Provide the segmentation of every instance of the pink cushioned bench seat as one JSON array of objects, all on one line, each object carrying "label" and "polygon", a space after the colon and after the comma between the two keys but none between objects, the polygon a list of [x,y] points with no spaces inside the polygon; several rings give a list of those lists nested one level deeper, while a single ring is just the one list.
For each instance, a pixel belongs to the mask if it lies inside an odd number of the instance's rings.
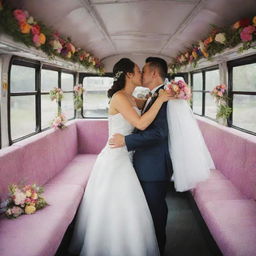
[{"label": "pink cushioned bench seat", "polygon": [[256,161],[256,137],[233,129],[221,126],[212,121],[207,120],[198,116],[198,122],[217,169],[212,171],[210,178],[206,181],[201,183],[192,191],[191,191],[203,218],[220,249],[225,256],[249,256],[256,255]]},{"label": "pink cushioned bench seat", "polygon": [[99,153],[106,143],[108,134],[107,120],[76,120],[69,122],[68,127],[63,130],[55,130],[51,129],[19,142],[7,148],[0,150],[0,198],[7,198],[7,190],[8,184],[23,182],[27,184],[37,183],[44,186],[45,190],[44,195],[50,205],[32,215],[23,215],[14,220],[7,219],[3,216],[0,217],[0,256],[18,256],[22,255],[31,256],[54,256],[68,227],[72,221],[74,217],[82,197],[93,166]]}]

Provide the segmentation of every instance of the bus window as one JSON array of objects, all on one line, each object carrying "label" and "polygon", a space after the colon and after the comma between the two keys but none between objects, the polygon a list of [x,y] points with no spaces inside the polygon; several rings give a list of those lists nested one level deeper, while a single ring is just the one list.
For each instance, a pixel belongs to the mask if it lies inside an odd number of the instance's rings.
[{"label": "bus window", "polygon": [[51,121],[54,117],[55,116],[57,111],[56,102],[52,101],[51,100],[49,95],[50,89],[51,91],[54,87],[58,87],[58,72],[53,70],[42,69],[41,72],[41,125],[42,129],[49,127]]},{"label": "bus window", "polygon": [[74,117],[74,103],[73,94],[74,80],[74,76],[73,74],[65,73],[61,73],[61,87],[64,93],[64,96],[61,103],[62,111],[65,115],[67,119],[75,118]]},{"label": "bus window", "polygon": [[181,80],[185,82],[184,77],[180,76],[175,76],[174,79],[174,81],[178,81]]},{"label": "bus window", "polygon": [[10,76],[10,123],[11,139],[14,140],[32,133],[36,132],[36,83],[35,85],[36,77],[36,68],[32,67],[17,65],[13,64],[11,67]]},{"label": "bus window", "polygon": [[83,112],[85,117],[90,118],[97,117],[95,118],[103,117],[107,117],[108,113],[108,106],[109,98],[107,97],[107,93],[108,89],[112,86],[113,82],[113,78],[111,77],[99,77],[87,76],[89,77],[84,77],[83,82],[83,87],[85,88],[84,97],[84,110]]},{"label": "bus window", "polygon": [[251,63],[232,67],[232,83],[233,87],[231,93],[233,100],[233,109],[232,124],[235,126],[249,131],[256,132],[256,122],[255,124],[256,116],[256,57]]},{"label": "bus window", "polygon": [[205,116],[209,117],[216,120],[217,106],[213,98],[210,93],[214,88],[216,85],[220,84],[219,70],[217,68],[216,70],[212,70],[208,71],[205,72]]},{"label": "bus window", "polygon": [[192,104],[193,112],[197,114],[202,115],[203,114],[202,109],[203,90],[203,83],[202,72],[198,73],[196,73],[192,74],[192,100],[193,98]]}]

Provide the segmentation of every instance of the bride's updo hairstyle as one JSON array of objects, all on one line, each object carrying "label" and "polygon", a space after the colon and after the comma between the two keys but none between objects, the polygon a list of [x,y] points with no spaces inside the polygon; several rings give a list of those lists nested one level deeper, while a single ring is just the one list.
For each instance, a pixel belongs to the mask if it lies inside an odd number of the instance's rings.
[{"label": "bride's updo hairstyle", "polygon": [[112,86],[108,91],[108,97],[110,98],[118,91],[124,88],[125,84],[125,78],[127,73],[134,73],[134,71],[135,63],[129,59],[127,58],[122,58],[114,65],[113,69],[113,73],[114,81]]}]

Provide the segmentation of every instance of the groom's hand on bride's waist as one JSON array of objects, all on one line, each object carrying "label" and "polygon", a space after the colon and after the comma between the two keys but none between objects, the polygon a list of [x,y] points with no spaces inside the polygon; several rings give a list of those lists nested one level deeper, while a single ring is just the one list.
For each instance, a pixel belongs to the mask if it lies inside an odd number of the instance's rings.
[{"label": "groom's hand on bride's waist", "polygon": [[109,139],[108,144],[109,144],[111,148],[117,148],[125,146],[125,140],[123,135],[121,134],[115,134]]}]

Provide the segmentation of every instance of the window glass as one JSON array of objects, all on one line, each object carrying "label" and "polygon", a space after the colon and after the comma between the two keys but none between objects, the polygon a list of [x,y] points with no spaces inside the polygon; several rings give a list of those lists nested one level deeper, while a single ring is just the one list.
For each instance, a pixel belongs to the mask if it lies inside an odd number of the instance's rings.
[{"label": "window glass", "polygon": [[72,74],[65,73],[61,73],[61,87],[63,91],[73,91],[74,83],[74,75]]},{"label": "window glass", "polygon": [[218,68],[217,70],[206,71],[205,74],[205,90],[208,91],[212,91],[215,86],[220,84],[219,72]]},{"label": "window glass", "polygon": [[202,90],[203,88],[203,84],[202,73],[196,73],[194,74],[193,75],[193,90]]},{"label": "window glass", "polygon": [[85,77],[83,81],[83,85],[85,89],[84,96],[84,116],[87,117],[107,117],[108,113],[108,107],[109,99],[107,96],[107,92],[109,88],[113,85],[113,78],[109,77]]},{"label": "window glass", "polygon": [[192,100],[192,104],[193,112],[197,114],[202,115],[202,93],[200,92],[193,92],[192,97],[193,97]]},{"label": "window glass", "polygon": [[54,118],[57,113],[57,104],[55,101],[51,101],[49,94],[45,94],[47,95],[41,95],[41,128],[44,129],[51,126],[51,122]]},{"label": "window glass", "polygon": [[209,94],[211,93],[206,93],[205,96],[205,116],[212,117],[210,118],[216,119],[217,107],[217,105],[215,101],[214,102],[214,98]]},{"label": "window glass", "polygon": [[35,104],[35,96],[33,95],[31,96],[11,96],[10,104],[11,118],[11,134],[12,140],[16,139],[18,138],[29,134],[35,132],[36,128]]},{"label": "window glass", "polygon": [[62,111],[68,120],[69,119],[74,118],[74,107],[73,92],[71,93],[64,93],[64,96],[61,102]]},{"label": "window glass", "polygon": [[31,92],[35,91],[35,68],[17,65],[13,64],[11,67],[10,81],[11,87],[11,93],[27,92]]},{"label": "window glass", "polygon": [[174,79],[174,81],[178,81],[181,80],[185,82],[184,78],[181,76],[175,76]]},{"label": "window glass", "polygon": [[256,132],[256,95],[233,95],[233,125],[237,126],[250,131]]},{"label": "window glass", "polygon": [[58,73],[57,71],[42,69],[41,72],[41,91],[44,92],[48,92],[54,88],[54,87],[58,87]]},{"label": "window glass", "polygon": [[252,92],[252,91],[256,92],[256,63],[252,63],[252,64],[245,65],[233,67],[233,91],[247,91]]}]

